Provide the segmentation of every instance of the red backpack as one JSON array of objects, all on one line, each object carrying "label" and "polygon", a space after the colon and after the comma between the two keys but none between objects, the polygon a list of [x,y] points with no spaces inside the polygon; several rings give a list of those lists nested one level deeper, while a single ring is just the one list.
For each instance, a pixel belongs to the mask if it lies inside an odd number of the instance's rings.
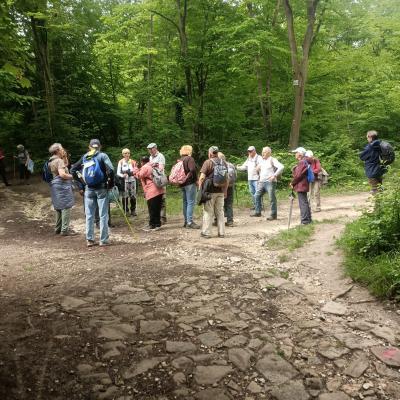
[{"label": "red backpack", "polygon": [[187,179],[187,175],[185,172],[184,165],[182,160],[178,160],[176,164],[172,167],[171,172],[169,178],[169,182],[174,185],[180,185],[185,183]]}]

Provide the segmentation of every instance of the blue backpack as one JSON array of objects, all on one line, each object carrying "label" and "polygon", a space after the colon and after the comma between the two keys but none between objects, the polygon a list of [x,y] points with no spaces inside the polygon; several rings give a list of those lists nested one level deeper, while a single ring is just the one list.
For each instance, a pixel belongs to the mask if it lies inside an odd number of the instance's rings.
[{"label": "blue backpack", "polygon": [[311,164],[309,164],[306,160],[307,168],[307,179],[308,183],[313,183],[315,180],[315,176],[313,171],[312,168]]},{"label": "blue backpack", "polygon": [[49,184],[50,184],[53,179],[53,175],[50,170],[49,165],[49,161],[46,161],[43,166],[42,173],[42,180]]},{"label": "blue backpack", "polygon": [[99,185],[105,182],[105,176],[99,161],[96,154],[91,159],[87,159],[85,155],[83,158],[83,165],[82,176],[87,186],[92,187]]}]

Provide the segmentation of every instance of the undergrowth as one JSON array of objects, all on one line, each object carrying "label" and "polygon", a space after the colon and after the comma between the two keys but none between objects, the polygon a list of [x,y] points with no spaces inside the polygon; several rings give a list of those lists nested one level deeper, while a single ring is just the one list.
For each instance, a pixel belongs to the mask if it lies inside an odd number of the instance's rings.
[{"label": "undergrowth", "polygon": [[400,180],[398,174],[391,173],[384,182],[385,189],[373,198],[369,207],[365,209],[361,217],[357,220],[347,225],[344,233],[338,243],[345,253],[344,266],[347,272],[353,279],[366,285],[372,293],[380,297],[393,297],[400,298],[400,194],[399,190]]}]

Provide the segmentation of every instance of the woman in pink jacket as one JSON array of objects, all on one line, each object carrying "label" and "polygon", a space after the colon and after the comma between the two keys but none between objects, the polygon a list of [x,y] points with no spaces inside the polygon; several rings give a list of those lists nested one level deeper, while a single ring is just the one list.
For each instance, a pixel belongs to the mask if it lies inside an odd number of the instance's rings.
[{"label": "woman in pink jacket", "polygon": [[149,226],[144,228],[145,231],[152,231],[160,229],[161,225],[160,213],[162,205],[162,197],[165,192],[165,188],[158,188],[153,181],[153,165],[151,164],[148,156],[144,156],[141,160],[141,169],[134,169],[134,174],[141,182],[144,192],[148,207],[149,217]]}]

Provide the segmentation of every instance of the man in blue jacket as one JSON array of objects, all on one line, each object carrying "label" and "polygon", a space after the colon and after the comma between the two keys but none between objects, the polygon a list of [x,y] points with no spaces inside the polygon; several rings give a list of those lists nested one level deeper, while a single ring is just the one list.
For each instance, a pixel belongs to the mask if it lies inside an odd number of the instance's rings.
[{"label": "man in blue jacket", "polygon": [[384,169],[381,164],[381,151],[380,140],[378,140],[378,133],[372,130],[367,132],[367,139],[368,143],[364,149],[360,154],[360,158],[365,164],[365,172],[369,183],[371,187],[371,192],[374,196],[377,193],[383,179]]}]

